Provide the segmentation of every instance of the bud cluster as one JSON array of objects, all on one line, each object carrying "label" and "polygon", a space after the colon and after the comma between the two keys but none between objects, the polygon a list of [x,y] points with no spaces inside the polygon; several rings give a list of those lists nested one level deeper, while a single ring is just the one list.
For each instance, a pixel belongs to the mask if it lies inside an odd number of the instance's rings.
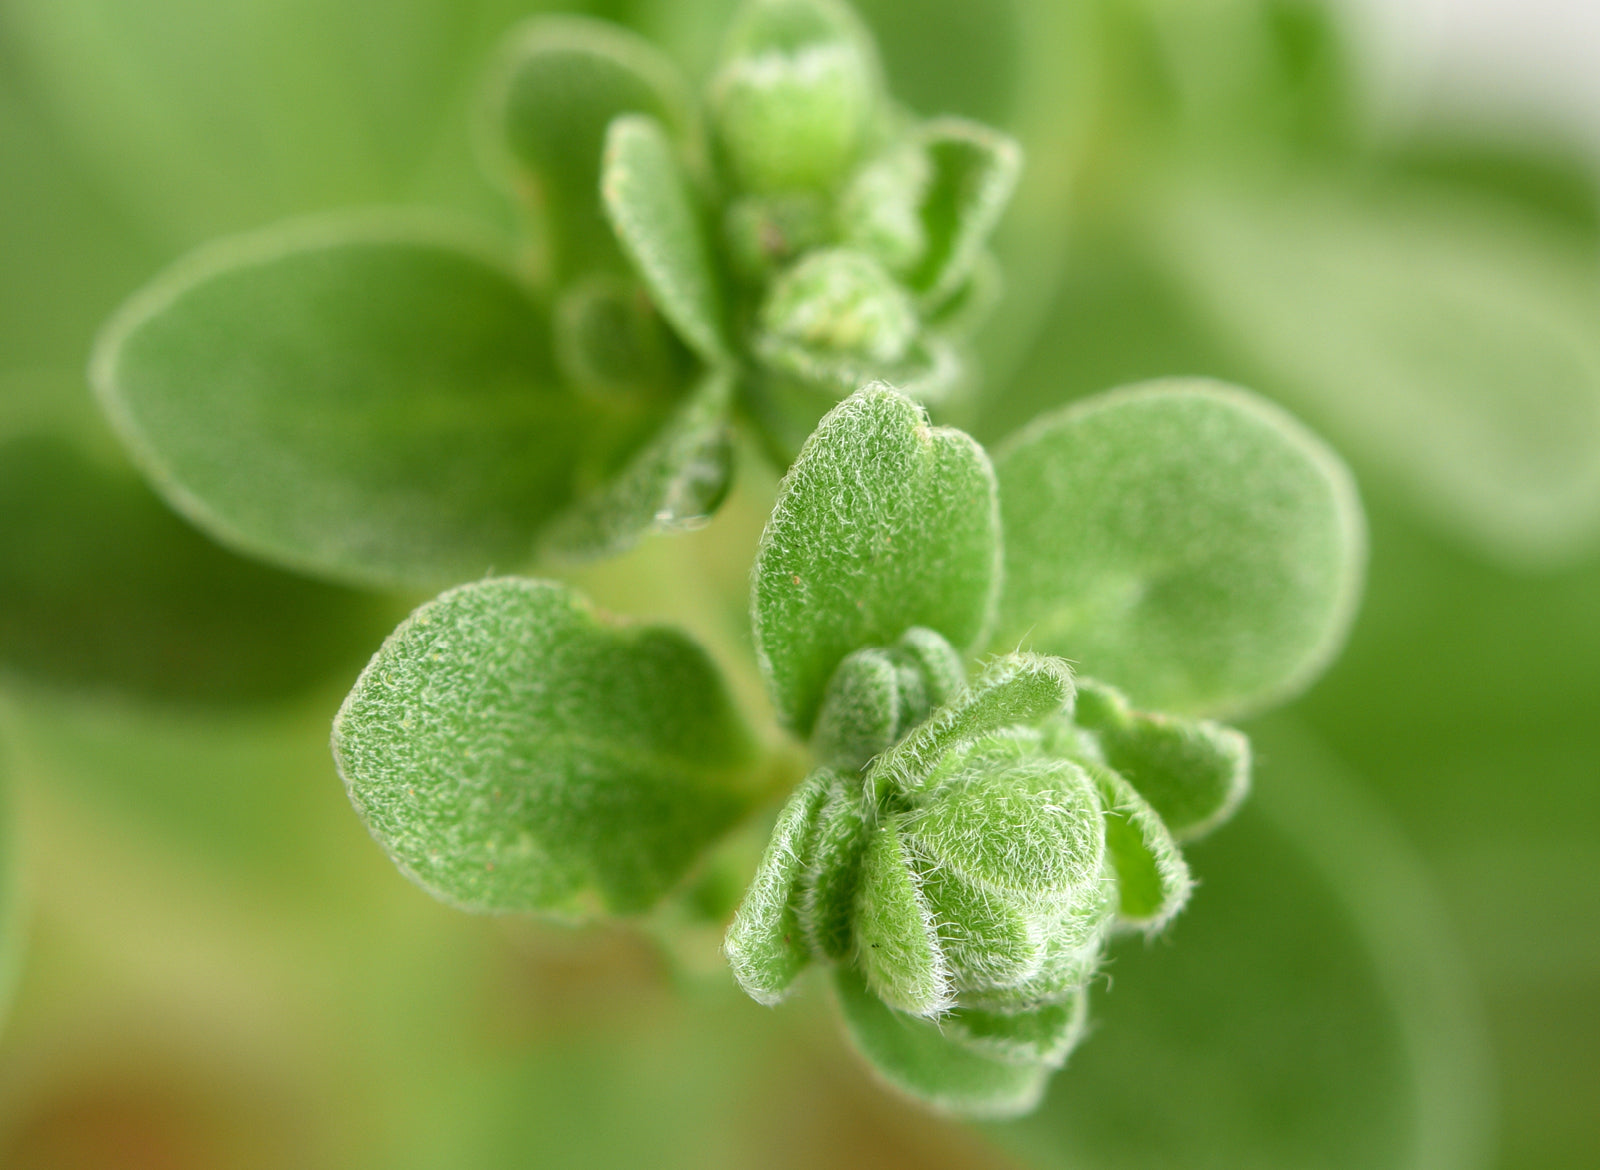
[{"label": "bud cluster", "polygon": [[851,11],[828,0],[756,0],[738,16],[708,95],[715,154],[727,198],[720,226],[744,303],[735,310],[753,367],[750,397],[770,439],[790,456],[825,410],[864,383],[884,378],[922,402],[946,399],[965,382],[958,341],[992,301],[997,281],[983,245],[1010,197],[1020,166],[1020,150],[1010,138],[983,126],[951,117],[920,123],[888,100],[872,39]]},{"label": "bud cluster", "polygon": [[1227,815],[1248,784],[1248,744],[1239,733],[1212,723],[1134,712],[1116,690],[1087,680],[1078,687],[1060,659],[1021,653],[997,658],[966,686],[959,657],[936,632],[912,628],[892,647],[857,651],[839,664],[811,740],[821,766],[802,783],[781,813],[763,862],[729,933],[726,948],[740,984],[760,1002],[776,1003],[810,962],[838,964],[893,1012],[934,1021],[945,1037],[991,1060],[1051,1068],[1064,1061],[1085,1028],[1087,984],[1100,968],[1107,940],[1116,929],[1159,930],[1186,902],[1192,884],[1174,834],[1192,834]]}]

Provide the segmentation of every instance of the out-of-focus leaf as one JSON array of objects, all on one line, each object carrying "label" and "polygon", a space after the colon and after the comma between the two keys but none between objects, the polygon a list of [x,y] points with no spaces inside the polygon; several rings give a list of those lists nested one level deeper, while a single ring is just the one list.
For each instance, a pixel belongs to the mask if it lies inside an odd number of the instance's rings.
[{"label": "out-of-focus leaf", "polygon": [[1311,682],[1341,645],[1359,595],[1365,552],[1362,512],[1350,476],[1336,456],[1293,418],[1258,398],[1216,383],[1170,380],[1103,395],[1043,417],[1003,444],[996,458],[1005,534],[1006,574],[996,646],[1026,641],[1126,690],[1143,706],[1193,712],[1233,712],[1268,706]]},{"label": "out-of-focus leaf", "polygon": [[0,440],[0,623],[0,666],[26,678],[58,685],[207,703],[277,698],[309,685],[338,669],[354,669],[392,619],[370,598],[260,566],[223,550],[177,518],[135,476],[98,465],[64,438],[38,432]]},{"label": "out-of-focus leaf", "polygon": [[748,806],[753,747],[713,663],[694,642],[670,628],[609,626],[569,588],[548,582],[501,578],[459,587],[420,607],[388,640],[358,681],[334,723],[334,753],[352,799],[374,835],[405,873],[438,897],[468,909],[579,913],[599,908],[622,913],[646,910]]},{"label": "out-of-focus leaf", "polygon": [[639,112],[662,120],[674,134],[683,135],[690,124],[692,105],[687,86],[674,65],[650,43],[618,25],[583,17],[543,16],[530,20],[507,36],[486,94],[486,133],[491,149],[538,215],[552,275],[562,282],[592,267],[620,267],[621,257],[600,203],[602,154],[609,124],[620,115]]},{"label": "out-of-focus leaf", "polygon": [[718,365],[730,361],[720,280],[701,209],[671,140],[659,121],[644,115],[627,115],[613,121],[605,137],[599,190],[607,217],[629,259],[649,289],[660,312],[703,360]]},{"label": "out-of-focus leaf", "polygon": [[1414,507],[1498,559],[1519,565],[1550,564],[1591,547],[1600,526],[1600,259],[1592,240],[1500,204],[1441,186],[1392,184],[1369,191],[1346,180],[1328,179],[1319,185],[1269,186],[1247,191],[1173,181],[1166,189],[1183,194],[1162,204],[1160,227],[1171,261],[1225,334],[1267,374],[1269,387],[1325,431],[1353,457],[1405,493]]},{"label": "out-of-focus leaf", "polygon": [[[466,117],[460,95],[479,71],[493,37],[528,8],[515,0],[411,0],[403,9],[382,0],[277,0],[270,4],[192,0],[152,0],[131,6],[115,0],[12,0],[1,18],[9,60],[4,65],[48,107],[56,133],[101,191],[170,253],[211,237],[306,211],[404,197],[443,140],[465,138]],[[465,174],[472,163],[463,149],[451,164]]]},{"label": "out-of-focus leaf", "polygon": [[826,416],[784,479],[757,556],[751,609],[757,652],[781,719],[804,734],[809,731],[834,668],[850,651],[869,646],[888,646],[913,625],[933,628],[957,648],[969,648],[987,628],[998,586],[999,548],[993,473],[983,449],[959,431],[931,427],[920,406],[878,383],[858,391]]},{"label": "out-of-focus leaf", "polygon": [[102,335],[92,370],[97,391],[124,439],[162,494],[195,522],[234,547],[297,568],[366,584],[438,582],[523,564],[531,557],[538,530],[569,503],[574,475],[591,435],[582,404],[555,381],[549,354],[548,322],[513,274],[471,249],[414,223],[362,218],[276,228],[213,246],[181,264],[130,302]]},{"label": "out-of-focus leaf", "polygon": [[640,450],[602,486],[582,498],[546,532],[542,546],[551,553],[572,557],[591,557],[624,551],[648,531],[681,531],[703,525],[722,503],[732,483],[734,452],[729,420],[733,383],[730,373],[711,370]]},{"label": "out-of-focus leaf", "polygon": [[892,1010],[868,988],[857,973],[845,966],[835,970],[835,990],[849,1033],[878,1076],[889,1085],[942,1112],[973,1118],[1014,1116],[1032,1109],[1041,1096],[1051,1067],[1044,1063],[1016,1063],[986,1055],[941,1033],[938,1023]]},{"label": "out-of-focus leaf", "polygon": [[929,181],[920,210],[928,247],[910,282],[931,306],[941,306],[959,290],[972,273],[986,243],[1013,195],[1022,165],[1022,150],[1015,140],[988,127],[958,119],[944,118],[927,123],[919,137],[930,163]]}]

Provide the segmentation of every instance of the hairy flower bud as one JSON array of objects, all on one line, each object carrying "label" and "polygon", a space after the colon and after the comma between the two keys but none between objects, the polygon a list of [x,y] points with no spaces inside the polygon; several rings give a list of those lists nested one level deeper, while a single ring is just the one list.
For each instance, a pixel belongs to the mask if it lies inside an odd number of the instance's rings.
[{"label": "hairy flower bud", "polygon": [[762,0],[745,6],[731,32],[723,65],[712,82],[709,96],[713,123],[722,155],[740,187],[753,192],[832,188],[852,167],[866,143],[879,102],[878,68],[871,41],[850,11],[825,0]]}]

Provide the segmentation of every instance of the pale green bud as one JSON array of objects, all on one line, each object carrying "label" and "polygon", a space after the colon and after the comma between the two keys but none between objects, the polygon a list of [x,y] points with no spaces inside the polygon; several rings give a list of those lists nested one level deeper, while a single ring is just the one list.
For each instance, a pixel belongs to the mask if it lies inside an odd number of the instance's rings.
[{"label": "pale green bud", "polygon": [[919,331],[919,319],[911,299],[874,258],[849,249],[826,249],[807,255],[775,281],[759,314],[756,351],[771,364],[809,381],[838,380],[847,390],[874,371],[898,364],[907,357]]},{"label": "pale green bud", "polygon": [[853,166],[868,139],[879,101],[879,70],[869,36],[848,8],[825,0],[755,0],[742,9],[730,34],[723,64],[711,83],[709,102],[720,151],[739,187],[754,192],[832,188]]}]

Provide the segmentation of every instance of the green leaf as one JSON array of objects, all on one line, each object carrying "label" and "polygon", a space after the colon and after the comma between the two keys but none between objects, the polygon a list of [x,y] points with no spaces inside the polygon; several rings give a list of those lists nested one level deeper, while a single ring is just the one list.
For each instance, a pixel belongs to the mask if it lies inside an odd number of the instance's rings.
[{"label": "green leaf", "polygon": [[513,173],[517,186],[543,217],[551,274],[561,284],[594,267],[622,268],[622,258],[600,202],[602,153],[609,126],[620,114],[641,113],[658,119],[680,137],[691,124],[692,98],[676,67],[651,44],[626,29],[598,20],[573,16],[540,16],[526,22],[507,37],[487,91],[487,134],[492,150]]},{"label": "green leaf", "polygon": [[940,1025],[945,1037],[990,1058],[1015,1064],[1060,1067],[1088,1031],[1088,991],[1080,988],[1063,1002],[1047,1004],[1028,1011],[1005,1013],[958,1007],[942,1019]]},{"label": "green leaf", "polygon": [[609,555],[625,550],[646,533],[684,531],[702,526],[722,503],[732,483],[734,452],[729,423],[733,381],[727,372],[710,371],[656,432],[604,485],[579,499],[543,536],[541,550],[561,558],[586,558]]},{"label": "green leaf", "polygon": [[952,751],[936,767],[921,803],[902,818],[902,832],[908,842],[940,873],[958,877],[991,896],[1054,904],[1075,904],[1097,895],[1105,852],[1102,808],[1089,776],[1074,762],[1041,756],[1035,739],[1001,731]]},{"label": "green leaf", "polygon": [[842,962],[850,957],[853,945],[851,926],[870,826],[859,782],[853,777],[833,776],[826,801],[819,812],[807,859],[807,872],[800,892],[799,917],[806,942],[815,956]]},{"label": "green leaf", "polygon": [[1324,430],[1358,463],[1403,492],[1414,508],[1498,559],[1517,565],[1546,566],[1593,548],[1600,525],[1600,275],[1591,236],[1447,186],[1366,183],[1361,189],[1336,176],[1318,183],[1247,190],[1171,181],[1164,190],[1184,193],[1161,213],[1167,257],[1217,325],[1263,372],[1272,390]]},{"label": "green leaf", "polygon": [[231,554],[176,517],[130,469],[101,465],[85,445],[40,429],[6,437],[0,427],[0,635],[0,665],[33,681],[71,689],[106,690],[206,706],[280,700],[337,675],[348,678],[393,623],[394,612],[368,595],[307,580]]},{"label": "green leaf", "polygon": [[1178,840],[1199,837],[1230,817],[1245,797],[1250,786],[1251,756],[1249,740],[1240,732],[1210,721],[1193,721],[1174,716],[1133,711],[1117,690],[1085,679],[1074,716],[1078,723],[1094,732],[1105,761],[1133,786]]},{"label": "green leaf", "polygon": [[1117,878],[1119,924],[1135,926],[1151,934],[1162,929],[1187,903],[1193,884],[1188,868],[1168,826],[1145,799],[1120,774],[1108,768],[1087,765],[1097,785],[1105,811],[1105,849]]},{"label": "green leaf", "polygon": [[1051,1068],[1047,1063],[1016,1063],[981,1054],[962,1042],[941,1033],[940,1024],[891,1010],[866,987],[859,974],[844,967],[835,971],[835,988],[845,1023],[857,1047],[886,1084],[939,1111],[968,1118],[998,1118],[1018,1116],[1031,1111],[1039,1101]]},{"label": "green leaf", "polygon": [[972,987],[962,990],[961,1007],[1007,1014],[1033,1011],[1047,1004],[1067,1002],[1087,985],[1102,966],[1107,936],[1114,921],[1117,904],[1116,881],[1109,865],[1104,872],[1096,896],[1064,907],[1055,917],[1041,923],[1045,949],[1037,971],[1019,984],[1002,987]]},{"label": "green leaf", "polygon": [[713,663],[691,640],[667,627],[607,625],[575,592],[553,583],[503,577],[459,587],[420,607],[387,641],[361,676],[334,722],[334,753],[352,800],[373,834],[406,873],[436,896],[468,909],[574,912],[602,909],[622,913],[643,911],[679,880],[698,855],[746,810],[751,795],[742,788],[753,750]]},{"label": "green leaf", "polygon": [[796,902],[806,870],[818,814],[830,793],[832,777],[826,770],[811,773],[793,793],[779,815],[758,868],[728,930],[723,949],[735,978],[746,993],[761,1003],[771,1005],[780,1001],[811,958],[796,913]]},{"label": "green leaf", "polygon": [[939,860],[908,840],[908,855],[918,875],[918,887],[936,925],[937,942],[957,1003],[965,990],[1016,986],[1036,974],[1043,963],[1045,938],[1032,907],[1023,900],[990,891],[942,868]]},{"label": "green leaf", "polygon": [[666,396],[683,382],[684,356],[673,342],[669,329],[636,279],[599,271],[564,287],[555,303],[553,315],[554,353],[562,376],[567,382],[621,410],[648,404]]},{"label": "green leaf", "polygon": [[1073,701],[1074,687],[1071,671],[1064,661],[1024,652],[997,658],[965,689],[873,763],[867,783],[880,793],[910,795],[932,786],[935,770],[947,753],[992,731],[1034,724],[1059,712]]},{"label": "green leaf", "polygon": [[919,208],[926,246],[920,263],[908,279],[929,307],[938,308],[960,291],[973,272],[986,243],[1014,194],[1022,166],[1022,150],[1012,137],[980,124],[957,118],[939,118],[924,125],[919,136],[930,163],[928,183]]},{"label": "green leaf", "polygon": [[902,722],[900,672],[887,650],[869,647],[846,656],[830,679],[812,737],[812,751],[823,766],[857,769],[893,745]]},{"label": "green leaf", "polygon": [[959,656],[938,633],[921,627],[912,627],[889,649],[870,648],[847,655],[830,680],[812,737],[813,752],[824,765],[858,771],[901,739],[907,732],[928,717],[930,710],[947,702],[962,690],[965,672]]},{"label": "green leaf", "polygon": [[859,968],[871,993],[893,1008],[921,1016],[936,1016],[952,1006],[951,976],[939,943],[939,926],[923,893],[895,815],[891,814],[874,828],[863,859],[852,919]]},{"label": "green leaf", "polygon": [[1337,457],[1286,413],[1237,389],[1202,381],[1164,381],[1102,395],[1042,417],[1005,443],[995,459],[1005,525],[1006,583],[996,645],[1026,641],[1128,691],[1141,706],[1190,712],[1234,713],[1269,707],[1309,684],[1341,646],[1357,603],[1364,568],[1365,526],[1353,483]]},{"label": "green leaf", "polygon": [[757,653],[780,719],[803,734],[809,732],[830,676],[846,654],[863,647],[889,645],[911,626],[927,626],[963,650],[982,639],[999,585],[998,512],[992,471],[981,447],[957,430],[931,427],[920,407],[884,385],[860,389],[826,416],[780,485],[776,506],[763,534],[754,572],[752,614]]},{"label": "green leaf", "polygon": [[367,217],[281,227],[211,246],[177,266],[128,303],[101,336],[91,369],[96,390],[125,441],[161,493],[196,524],[235,548],[299,569],[364,584],[433,583],[526,562],[539,529],[565,506],[590,428],[577,401],[557,385],[551,370],[546,320],[515,276],[477,251],[415,222]]},{"label": "green leaf", "polygon": [[712,365],[730,362],[722,289],[701,208],[670,137],[660,123],[649,116],[631,115],[615,119],[606,134],[600,188],[606,214],[627,256],[647,286],[659,310],[699,356]]}]

